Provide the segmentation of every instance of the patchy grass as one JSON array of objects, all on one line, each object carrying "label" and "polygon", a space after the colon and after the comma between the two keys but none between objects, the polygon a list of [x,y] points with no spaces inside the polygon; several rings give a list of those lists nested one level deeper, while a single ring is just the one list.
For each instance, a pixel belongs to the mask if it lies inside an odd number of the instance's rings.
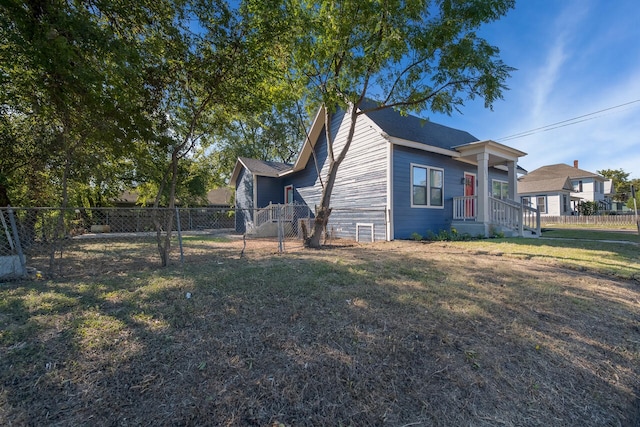
[{"label": "patchy grass", "polygon": [[489,239],[460,243],[455,242],[451,245],[475,255],[485,255],[502,256],[514,259],[534,260],[558,267],[568,268],[580,272],[588,271],[594,273],[627,279],[640,280],[640,251],[637,245],[602,241],[581,240],[543,239]]},{"label": "patchy grass", "polygon": [[541,425],[638,425],[640,381],[640,282],[635,278],[640,266],[636,246],[569,241],[493,239],[487,241],[440,243],[396,242],[350,247],[336,246],[318,251],[296,250],[281,256],[250,247],[240,259],[237,242],[203,241],[203,262],[157,271],[132,271],[65,281],[40,281],[3,284],[0,288],[0,425],[296,425]]}]

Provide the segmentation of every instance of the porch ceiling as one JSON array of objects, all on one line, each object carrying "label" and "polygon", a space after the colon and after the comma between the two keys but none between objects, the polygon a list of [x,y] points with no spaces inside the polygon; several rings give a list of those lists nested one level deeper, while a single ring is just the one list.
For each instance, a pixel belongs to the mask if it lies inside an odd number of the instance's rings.
[{"label": "porch ceiling", "polygon": [[459,161],[460,160],[468,163],[477,164],[477,155],[483,153],[489,154],[488,164],[490,167],[500,165],[505,165],[507,161],[512,161],[517,162],[518,158],[526,155],[526,153],[508,146],[489,140],[485,141],[478,141],[453,147],[451,147],[460,153]]}]

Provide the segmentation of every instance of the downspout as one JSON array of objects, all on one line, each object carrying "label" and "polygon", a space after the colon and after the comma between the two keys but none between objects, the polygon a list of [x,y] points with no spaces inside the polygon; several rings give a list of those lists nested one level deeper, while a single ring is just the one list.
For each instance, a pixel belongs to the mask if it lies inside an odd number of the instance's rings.
[{"label": "downspout", "polygon": [[393,201],[393,144],[388,139],[386,133],[384,136],[387,140],[388,145],[387,148],[387,175],[386,180],[387,190],[386,217],[386,240],[390,241],[394,240]]}]

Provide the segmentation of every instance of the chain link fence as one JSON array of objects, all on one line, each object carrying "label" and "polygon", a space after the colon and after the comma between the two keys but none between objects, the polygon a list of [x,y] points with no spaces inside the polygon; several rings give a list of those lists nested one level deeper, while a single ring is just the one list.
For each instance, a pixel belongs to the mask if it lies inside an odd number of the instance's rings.
[{"label": "chain link fence", "polygon": [[[233,208],[67,208],[0,208],[0,280],[17,277],[74,277],[86,275],[111,274],[160,267],[162,258],[161,251],[168,241],[167,264],[211,262],[221,256],[243,256],[245,252],[252,250],[273,253],[282,253],[303,249],[303,225],[310,233],[314,226],[313,211],[305,205],[289,204],[285,205],[270,205],[266,208],[253,210],[237,210]],[[381,210],[348,210],[334,209],[325,232],[324,244],[332,244],[339,240],[366,242],[385,239],[385,212]],[[168,238],[165,230],[172,230]]]},{"label": "chain link fence", "polygon": [[[206,250],[202,242],[221,240],[222,236],[233,235],[235,231],[235,210],[231,208],[184,208],[174,209],[158,208],[9,208],[0,210],[2,236],[0,240],[0,278],[22,277],[26,275],[71,276],[157,267],[160,263],[159,241],[166,245],[166,230],[171,230],[169,237],[169,261],[174,262],[195,262]],[[189,251],[185,252],[185,245]]]}]

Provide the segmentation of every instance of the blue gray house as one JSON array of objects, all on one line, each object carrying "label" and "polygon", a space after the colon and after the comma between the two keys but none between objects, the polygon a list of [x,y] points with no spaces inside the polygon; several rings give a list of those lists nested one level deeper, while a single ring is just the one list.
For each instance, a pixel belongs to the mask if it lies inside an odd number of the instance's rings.
[{"label": "blue gray house", "polygon": [[[352,145],[339,169],[332,195],[332,211],[328,227],[336,237],[360,238],[363,232],[373,240],[409,239],[414,232],[424,235],[454,228],[460,233],[486,236],[498,231],[511,235],[526,236],[539,235],[539,217],[536,210],[516,202],[517,174],[524,172],[516,163],[526,153],[490,140],[480,141],[471,134],[412,116],[403,116],[390,108],[361,115],[358,119]],[[260,211],[274,205],[307,206],[313,211],[321,196],[321,180],[325,176],[328,164],[323,107],[316,116],[294,165],[239,157],[230,182],[236,189],[236,229],[241,232],[254,230]],[[337,111],[332,119],[331,133],[335,136],[335,151],[339,150],[345,141],[348,124],[344,111]]]}]

